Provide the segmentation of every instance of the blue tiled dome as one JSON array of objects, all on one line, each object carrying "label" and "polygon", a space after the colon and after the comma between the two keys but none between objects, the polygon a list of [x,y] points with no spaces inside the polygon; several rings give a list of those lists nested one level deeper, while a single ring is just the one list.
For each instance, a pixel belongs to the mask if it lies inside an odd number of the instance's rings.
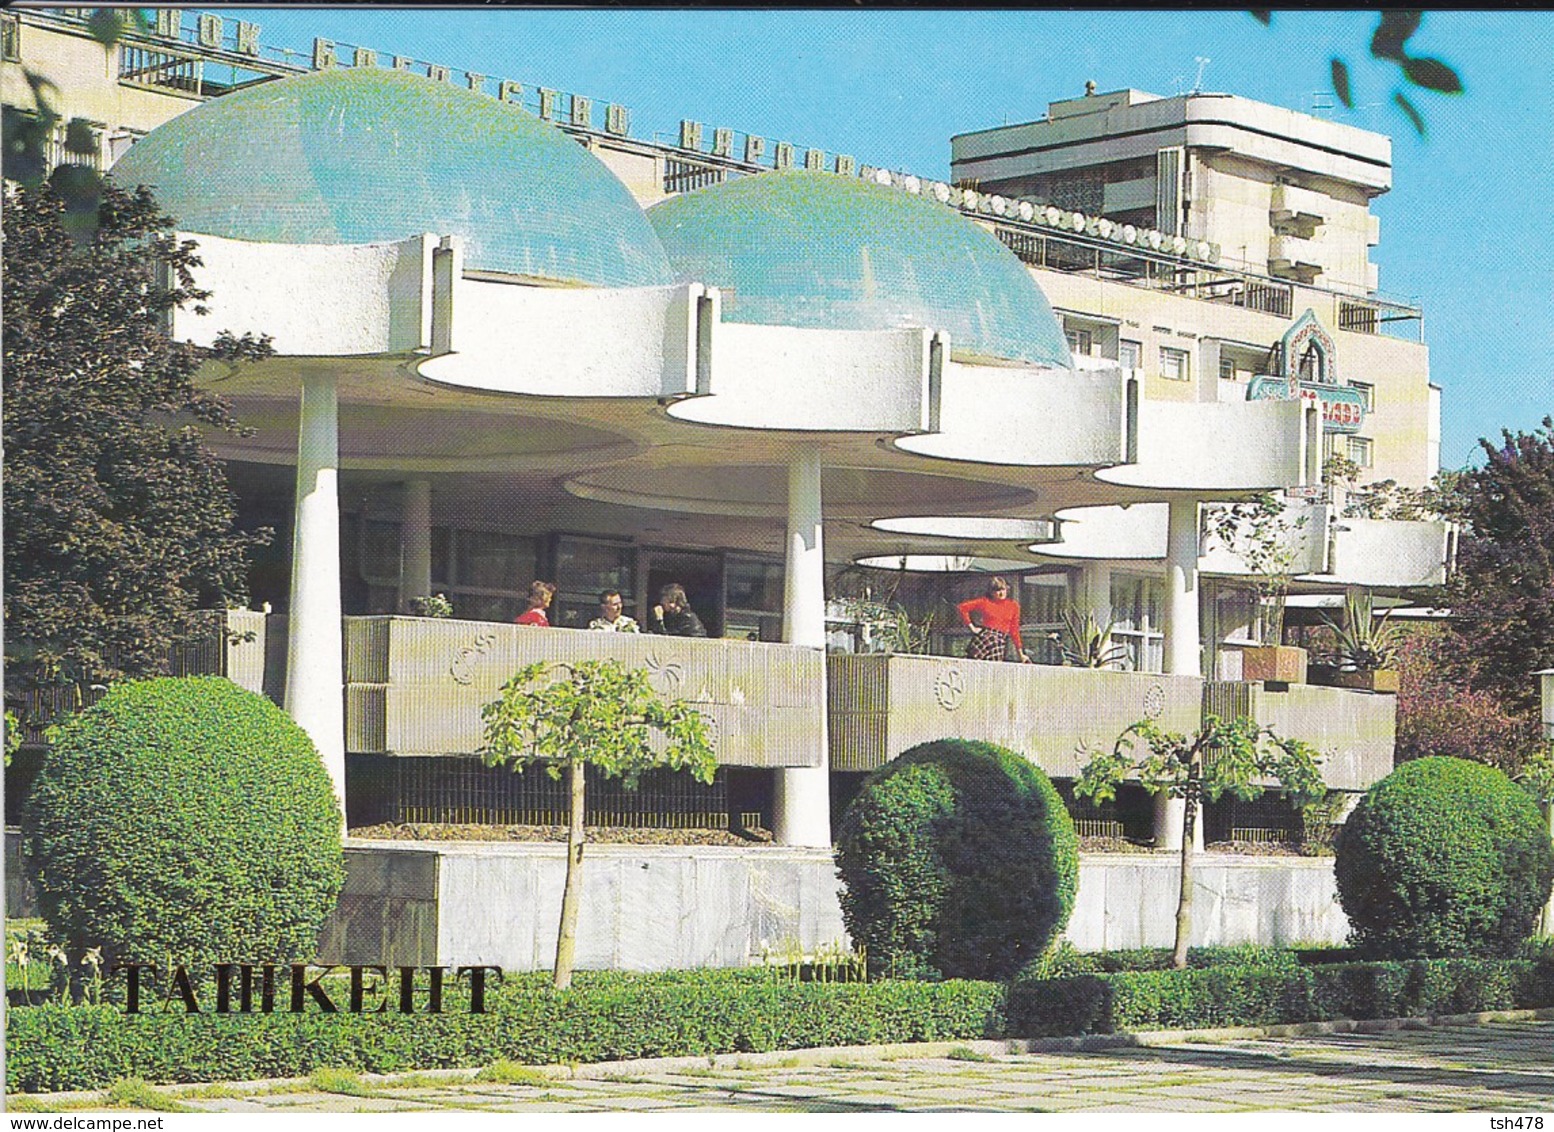
[{"label": "blue tiled dome", "polygon": [[334,244],[399,240],[420,232],[460,235],[467,240],[467,267],[600,287],[668,284],[673,276],[655,233],[627,189],[595,157],[554,127],[496,99],[408,73],[378,68],[335,68],[266,83],[207,102],[155,129],[116,164],[112,175],[120,185],[150,184],[163,207],[186,231],[259,242]]},{"label": "blue tiled dome", "polygon": [[933,200],[858,179],[821,172],[795,171],[752,175],[674,198],[653,207],[648,214],[679,276],[725,288],[724,319],[737,322],[837,329],[875,330],[917,325],[950,332],[953,353],[1068,368],[1072,365],[1064,335],[1044,295],[1017,258],[987,231]]}]

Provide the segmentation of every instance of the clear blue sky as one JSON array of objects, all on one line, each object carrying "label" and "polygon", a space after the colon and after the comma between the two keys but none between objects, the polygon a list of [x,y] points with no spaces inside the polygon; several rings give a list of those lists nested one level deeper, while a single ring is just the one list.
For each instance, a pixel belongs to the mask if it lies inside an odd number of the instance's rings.
[{"label": "clear blue sky", "polygon": [[1394,189],[1374,202],[1383,238],[1374,254],[1384,293],[1422,303],[1433,379],[1444,388],[1442,464],[1450,468],[1474,460],[1477,437],[1530,428],[1554,409],[1554,234],[1554,12],[1429,12],[1408,47],[1412,53],[1439,56],[1455,66],[1467,88],[1461,96],[1414,93],[1430,131],[1422,141],[1390,101],[1398,70],[1367,55],[1374,12],[1277,12],[1267,29],[1243,11],[1157,12],[794,11],[227,9],[221,14],[261,24],[262,44],[308,50],[314,35],[487,75],[573,92],[629,106],[634,136],[672,138],[682,117],[758,135],[855,155],[859,161],[946,178],[950,134],[1043,116],[1048,101],[1079,95],[1090,78],[1104,91],[1129,86],[1165,95],[1192,88],[1200,56],[1207,59],[1202,86],[1303,111],[1331,102],[1328,58],[1339,53],[1350,62],[1356,109],[1318,112],[1393,137]]}]

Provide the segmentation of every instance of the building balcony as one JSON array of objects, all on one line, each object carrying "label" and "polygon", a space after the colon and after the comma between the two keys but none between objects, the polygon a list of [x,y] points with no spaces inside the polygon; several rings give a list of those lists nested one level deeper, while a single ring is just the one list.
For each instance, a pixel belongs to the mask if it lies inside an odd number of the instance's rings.
[{"label": "building balcony", "polygon": [[959,738],[997,743],[1032,757],[1050,777],[1075,778],[1094,750],[1110,750],[1125,727],[1149,717],[1170,731],[1192,731],[1199,725],[1203,680],[1196,677],[975,661],[954,657],[907,655],[860,655],[828,657],[831,769],[838,771],[870,771],[916,744],[938,739]]},{"label": "building balcony", "polygon": [[1305,284],[1313,283],[1325,270],[1312,240],[1289,234],[1275,234],[1270,237],[1268,260],[1268,268],[1271,275],[1282,278],[1292,279]]},{"label": "building balcony", "polygon": [[347,753],[422,756],[474,753],[483,745],[482,706],[497,699],[503,684],[521,667],[538,662],[567,664],[614,658],[630,668],[645,669],[655,689],[667,698],[692,702],[709,721],[720,764],[766,768],[819,766],[822,762],[824,725],[819,696],[823,659],[818,651],[789,645],[551,629],[483,622],[383,616],[345,618],[346,746]]},{"label": "building balcony", "polygon": [[1325,785],[1332,790],[1363,791],[1392,771],[1396,728],[1396,696],[1353,691],[1349,689],[1293,684],[1276,691],[1259,682],[1211,681],[1204,686],[1203,712],[1225,718],[1247,717],[1285,737],[1299,738],[1315,747],[1323,756],[1321,769]]},{"label": "building balcony", "polygon": [[[389,616],[344,618],[346,749],[350,754],[415,758],[474,754],[482,744],[481,707],[497,698],[502,684],[526,663],[615,659],[646,672],[662,696],[693,703],[709,720],[721,766],[765,769],[820,766],[824,748],[833,772],[870,772],[918,743],[953,737],[997,743],[1029,756],[1054,778],[1075,778],[1094,751],[1109,750],[1128,725],[1150,718],[1169,731],[1192,732],[1206,713],[1244,716],[1315,745],[1325,756],[1324,776],[1330,789],[1361,790],[1391,771],[1396,697],[1337,688],[1298,686],[1275,692],[1260,684],[1148,673],[985,662],[960,657],[898,654],[832,654],[785,644],[533,628],[499,623]],[[228,613],[225,631],[213,614],[208,634],[182,652],[176,671],[224,675],[248,689],[279,699],[286,652],[287,616],[239,610]]]}]

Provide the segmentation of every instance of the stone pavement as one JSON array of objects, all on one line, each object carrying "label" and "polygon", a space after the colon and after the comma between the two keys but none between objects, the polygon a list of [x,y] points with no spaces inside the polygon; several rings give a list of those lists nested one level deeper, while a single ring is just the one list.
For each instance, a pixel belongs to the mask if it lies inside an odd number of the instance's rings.
[{"label": "stone pavement", "polygon": [[[476,1081],[471,1071],[377,1077],[325,1073],[297,1082],[164,1088],[154,1093],[186,1111],[413,1111],[469,1109],[509,1112],[585,1112],[674,1110],[789,1112],[906,1111],[1193,1112],[1330,1111],[1547,1113],[1554,1108],[1554,1012],[1539,1011],[1390,1029],[1366,1023],[1366,1032],[1310,1032],[1318,1027],[1287,1028],[1282,1037],[1249,1030],[1187,1037],[1178,1032],[1134,1036],[1132,1046],[1110,1039],[1041,1044],[1041,1052],[1009,1052],[1022,1044],[996,1041],[615,1063],[607,1066],[537,1069],[503,1066]],[[80,1107],[91,1095],[79,1094],[37,1100]]]}]

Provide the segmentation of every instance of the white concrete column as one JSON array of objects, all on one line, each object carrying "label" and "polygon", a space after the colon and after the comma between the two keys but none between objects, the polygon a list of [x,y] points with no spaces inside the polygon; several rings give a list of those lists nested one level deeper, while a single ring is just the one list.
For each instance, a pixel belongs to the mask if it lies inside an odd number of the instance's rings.
[{"label": "white concrete column", "polygon": [[405,482],[403,492],[401,526],[401,561],[399,607],[402,612],[408,612],[411,598],[431,596],[431,578],[430,481],[423,479],[414,479]]},{"label": "white concrete column", "polygon": [[[784,598],[784,642],[825,651],[825,604],[820,451],[818,445],[804,445],[794,452],[788,471],[788,510]],[[817,691],[816,710],[821,713],[821,765],[814,768],[783,769],[776,772],[774,835],[778,844],[823,848],[831,847],[828,744],[825,726],[826,693],[822,666],[822,685]]]},{"label": "white concrete column", "polygon": [[1169,504],[1169,525],[1166,566],[1164,641],[1164,669],[1167,674],[1202,676],[1198,578],[1199,536],[1197,500],[1189,498],[1172,498]]},{"label": "white concrete column", "polygon": [[[1201,676],[1201,642],[1198,585],[1199,529],[1198,522],[1198,502],[1194,499],[1173,497],[1170,502],[1164,604],[1164,669],[1167,674]],[[1157,847],[1180,849],[1182,844],[1186,801],[1161,794],[1155,796],[1155,834]],[[1200,811],[1194,838],[1195,848],[1202,845],[1202,815]]]},{"label": "white concrete column", "polygon": [[334,376],[313,374],[303,378],[300,410],[287,662],[284,709],[311,737],[333,782],[344,820],[345,785],[342,617],[339,531],[337,394]]},{"label": "white concrete column", "polygon": [[[1186,799],[1173,798],[1164,793],[1153,794],[1154,815],[1153,824],[1156,848],[1181,851],[1186,811]],[[1200,851],[1204,850],[1204,816],[1201,805],[1194,831],[1194,849]]]}]

